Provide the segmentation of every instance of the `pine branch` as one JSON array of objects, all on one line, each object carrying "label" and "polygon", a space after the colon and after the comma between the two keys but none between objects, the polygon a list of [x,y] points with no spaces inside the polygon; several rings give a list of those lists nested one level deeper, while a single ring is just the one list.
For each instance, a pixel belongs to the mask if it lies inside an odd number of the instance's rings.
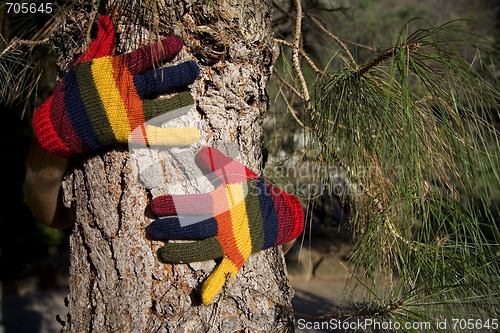
[{"label": "pine branch", "polygon": [[[297,116],[297,112],[289,101],[287,97],[280,87],[279,92],[283,99],[287,107],[287,110],[290,112],[292,116],[299,125],[299,126],[308,131],[312,130],[304,124]],[[290,84],[285,80],[284,80],[276,69],[277,68],[273,68],[273,72],[281,83],[285,85],[292,92],[298,97],[301,98],[301,94]]]},{"label": "pine branch", "polygon": [[[500,180],[500,136],[489,116],[496,113],[500,95],[497,88],[490,85],[477,70],[492,67],[483,63],[475,42],[467,44],[463,29],[452,30],[452,25],[422,29],[410,34],[406,26],[398,37],[398,43],[359,67],[354,65],[347,48],[350,44],[334,33],[331,38],[342,43],[340,52],[333,51],[332,59],[342,59],[346,65],[335,73],[316,77],[314,84],[301,73],[302,44],[306,27],[302,25],[302,9],[298,1],[294,0],[297,11],[292,48],[293,85],[283,81],[287,89],[279,91],[293,116],[292,99],[286,99],[285,92],[302,100],[308,128],[314,138],[304,150],[310,152],[301,161],[334,165],[345,171],[345,179],[355,194],[346,196],[357,211],[349,225],[359,237],[354,255],[355,271],[372,280],[394,273],[400,279],[397,283],[401,298],[390,296],[391,301],[385,302],[374,295],[378,304],[389,304],[385,315],[400,320],[438,315],[451,316],[458,306],[462,312],[497,314],[495,295],[499,294],[498,284],[494,282],[500,268],[495,258],[500,237],[496,223],[498,213],[491,209],[496,203]],[[468,47],[473,51],[475,64],[466,61],[459,53]],[[331,181],[328,175],[320,175],[312,181],[327,183]],[[337,312],[322,319],[342,319],[343,313]],[[367,175],[359,174],[367,167],[374,171]],[[308,318],[321,320],[322,317],[297,314]],[[313,15],[320,24],[327,30],[327,25]]]},{"label": "pine branch", "polygon": [[33,46],[43,44],[47,44],[49,40],[49,38],[45,38],[41,40],[27,40],[21,39],[17,37],[14,37],[7,46],[0,54],[0,58],[2,58],[6,53],[11,52],[12,49],[16,49],[20,46],[25,46],[23,45],[29,46]]},{"label": "pine branch", "polygon": [[[384,62],[392,58],[398,48],[398,45],[384,52],[379,55],[363,66],[359,68],[355,73],[359,76],[363,76],[370,70],[374,68]],[[408,43],[409,44],[403,45],[409,50],[414,51],[420,49],[420,45],[418,42]]]},{"label": "pine branch", "polygon": [[350,51],[340,38],[339,38],[333,33],[324,27],[324,25],[320,22],[318,18],[311,14],[307,14],[308,16],[313,22],[317,26],[327,35],[335,41],[345,52],[349,58],[349,59],[351,63],[354,67],[358,67],[357,66],[356,62],[351,52]]},{"label": "pine branch", "polygon": [[[300,55],[302,55],[307,62],[315,72],[317,76],[324,76],[326,72],[321,71],[317,66],[302,48],[300,48],[299,51]],[[294,44],[282,39],[275,38],[276,42],[289,47],[294,47]]]}]

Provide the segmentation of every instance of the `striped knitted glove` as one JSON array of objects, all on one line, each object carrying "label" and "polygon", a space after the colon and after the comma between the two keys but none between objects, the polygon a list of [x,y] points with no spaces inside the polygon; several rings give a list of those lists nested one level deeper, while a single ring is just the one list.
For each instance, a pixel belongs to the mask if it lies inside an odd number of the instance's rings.
[{"label": "striped knitted glove", "polygon": [[[204,283],[202,290],[202,299],[205,304],[209,304],[224,285],[228,273],[232,279],[241,268],[251,254],[275,246],[292,241],[303,231],[303,211],[300,203],[296,198],[280,190],[238,162],[227,157],[214,148],[204,148],[197,154],[197,162],[204,171],[211,172],[219,178],[222,183],[217,189],[210,193],[190,195],[168,195],[155,198],[151,203],[152,210],[159,215],[179,215],[155,220],[146,230],[151,239],[163,240],[197,240],[189,243],[166,243],[158,252],[159,259],[164,262],[181,263],[223,258],[221,262]],[[182,225],[180,216],[184,214],[198,214],[214,216],[193,224]]]},{"label": "striped knitted glove", "polygon": [[63,78],[52,96],[35,111],[32,122],[35,134],[41,146],[50,153],[58,157],[67,158],[73,154],[96,149],[118,143],[136,142],[151,145],[181,145],[195,143],[199,138],[199,131],[193,127],[166,129],[146,125],[146,121],[170,112],[173,118],[189,111],[186,107],[194,103],[190,92],[182,92],[169,99],[149,100],[145,97],[163,92],[169,89],[185,86],[195,81],[199,74],[199,69],[195,62],[186,62],[174,67],[160,68],[143,73],[159,61],[172,59],[183,48],[183,43],[179,38],[172,36],[166,38],[155,44],[143,47],[127,54],[112,56],[116,41],[113,25],[109,17],[103,16],[99,19],[97,37],[91,44],[89,48],[73,65]]}]

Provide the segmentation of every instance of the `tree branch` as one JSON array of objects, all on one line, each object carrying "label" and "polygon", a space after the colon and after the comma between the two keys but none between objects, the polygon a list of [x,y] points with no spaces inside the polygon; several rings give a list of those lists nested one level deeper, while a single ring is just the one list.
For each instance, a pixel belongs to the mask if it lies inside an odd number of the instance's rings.
[{"label": "tree branch", "polygon": [[[325,72],[320,70],[312,60],[302,48],[300,48],[299,51],[300,55],[304,57],[304,58],[311,67],[316,73],[316,75],[320,76],[324,76]],[[294,44],[282,39],[275,38],[276,42],[293,48]]]},{"label": "tree branch", "polygon": [[21,45],[35,46],[36,45],[44,44],[48,43],[49,39],[50,38],[45,38],[41,40],[27,40],[21,39],[17,37],[14,37],[6,47],[0,54],[0,58],[1,57],[6,53],[10,51],[10,49],[15,48]]},{"label": "tree branch", "polygon": [[[363,66],[357,70],[357,74],[358,76],[362,76],[366,74],[369,70],[377,66],[381,63],[393,57],[398,47],[399,46],[395,46],[384,52],[379,55]],[[412,51],[417,49],[420,47],[420,43],[416,42],[412,42],[414,43],[409,43],[405,45],[407,49]]]},{"label": "tree branch", "polygon": [[299,51],[301,48],[302,30],[302,8],[300,0],[295,0],[296,9],[297,13],[296,12],[295,30],[293,46],[292,51],[292,56],[293,68],[301,86],[302,94],[302,98],[306,108],[308,111],[313,109],[308,89],[307,84],[303,75],[300,64]]},{"label": "tree branch", "polygon": [[[288,100],[282,90],[280,86],[279,89],[279,93],[283,98],[288,110],[299,125],[306,130],[310,131],[311,129],[304,124],[298,117],[297,115],[297,111],[294,109],[292,105]],[[301,97],[300,93],[292,86],[281,77],[275,68],[274,70],[273,70],[277,77],[280,82],[281,82],[289,88],[296,96]]]},{"label": "tree branch", "polygon": [[349,58],[350,61],[356,68],[357,66],[356,62],[352,54],[342,40],[339,38],[325,27],[323,25],[316,17],[311,14],[307,14],[310,19],[326,34],[336,42],[346,53]]}]

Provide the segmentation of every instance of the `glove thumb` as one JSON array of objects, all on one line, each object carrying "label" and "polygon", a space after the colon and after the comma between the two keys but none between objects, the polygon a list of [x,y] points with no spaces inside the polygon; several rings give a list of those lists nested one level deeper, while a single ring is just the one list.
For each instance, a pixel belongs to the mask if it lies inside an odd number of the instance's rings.
[{"label": "glove thumb", "polygon": [[238,273],[239,269],[228,257],[224,257],[219,265],[212,272],[206,280],[203,285],[202,290],[202,300],[204,304],[210,304],[225,284],[228,274],[230,274],[229,280],[231,279]]}]

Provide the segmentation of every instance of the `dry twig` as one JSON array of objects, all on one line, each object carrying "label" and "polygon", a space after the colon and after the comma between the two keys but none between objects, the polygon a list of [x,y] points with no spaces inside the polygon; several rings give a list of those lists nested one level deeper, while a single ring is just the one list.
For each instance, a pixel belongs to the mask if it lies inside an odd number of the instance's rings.
[{"label": "dry twig", "polygon": [[[300,55],[304,58],[314,71],[315,71],[316,75],[321,76],[325,75],[325,72],[320,70],[312,60],[302,48],[300,48],[299,51]],[[275,41],[283,45],[290,47],[294,48],[294,44],[282,39],[275,38]]]}]

